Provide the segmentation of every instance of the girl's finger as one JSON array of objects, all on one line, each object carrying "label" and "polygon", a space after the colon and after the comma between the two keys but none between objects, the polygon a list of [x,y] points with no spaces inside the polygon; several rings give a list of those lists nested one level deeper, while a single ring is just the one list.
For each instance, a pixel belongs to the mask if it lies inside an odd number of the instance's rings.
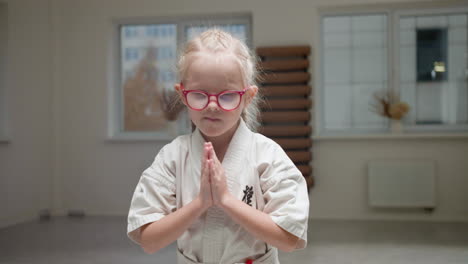
[{"label": "girl's finger", "polygon": [[216,185],[214,177],[215,177],[215,174],[212,172],[213,164],[212,160],[209,160],[208,165],[209,171],[210,171],[209,175],[210,181],[210,189],[212,193],[213,196],[216,193],[215,186]]},{"label": "girl's finger", "polygon": [[206,160],[204,159],[202,159],[201,177],[201,181],[203,182],[206,177],[207,167]]},{"label": "girl's finger", "polygon": [[212,162],[209,158],[207,161],[206,168],[206,174],[207,178],[210,183],[212,182],[212,174],[211,172]]},{"label": "girl's finger", "polygon": [[207,164],[204,175],[205,179],[204,177],[205,182],[211,183],[211,179],[210,175],[211,175],[209,168],[209,164]]},{"label": "girl's finger", "polygon": [[[203,166],[204,172],[204,174],[207,174],[207,178],[208,177],[207,179],[209,180],[209,174],[210,170],[209,163],[210,160],[206,155],[204,159],[203,157],[204,168]],[[207,148],[207,152],[208,154],[208,150]]]},{"label": "girl's finger", "polygon": [[211,152],[210,150],[212,149],[212,145],[211,142],[205,142],[205,145],[204,146],[206,150],[206,157],[204,158],[209,159],[211,158]]},{"label": "girl's finger", "polygon": [[208,144],[204,143],[203,149],[202,160],[201,158],[202,172],[204,168],[206,166],[206,162],[208,154],[208,150],[207,145]]},{"label": "girl's finger", "polygon": [[213,147],[211,147],[210,153],[210,157],[213,161],[214,159],[214,162],[218,162],[218,159]]},{"label": "girl's finger", "polygon": [[204,158],[207,159],[209,158],[210,154],[210,147],[208,143],[205,143],[204,146]]},{"label": "girl's finger", "polygon": [[210,183],[214,181],[212,180],[215,179],[216,175],[214,172],[213,167],[214,167],[214,163],[212,159],[210,159],[209,167],[210,169],[208,171],[208,177],[210,181]]},{"label": "girl's finger", "polygon": [[213,160],[211,160],[210,167],[211,171],[210,169],[210,175],[212,175],[212,178],[216,180],[217,181],[221,180],[220,179],[220,176],[218,168],[218,164]]}]

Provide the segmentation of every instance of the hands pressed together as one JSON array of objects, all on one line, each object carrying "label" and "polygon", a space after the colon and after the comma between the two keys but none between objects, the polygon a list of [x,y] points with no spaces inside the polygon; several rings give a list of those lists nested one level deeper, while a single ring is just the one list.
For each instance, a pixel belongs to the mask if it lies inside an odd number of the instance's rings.
[{"label": "hands pressed together", "polygon": [[207,141],[204,145],[201,168],[201,172],[200,191],[197,200],[201,201],[201,206],[204,211],[213,206],[219,207],[236,222],[257,238],[266,242],[284,251],[289,252],[295,248],[299,238],[283,229],[276,224],[269,215],[235,198],[229,191],[227,185],[227,181],[224,169],[218,159],[211,143]]},{"label": "hands pressed together", "polygon": [[201,170],[200,192],[199,196],[205,209],[207,209],[212,206],[222,207],[224,203],[230,196],[226,181],[225,171],[217,157],[211,142],[204,143]]},{"label": "hands pressed together", "polygon": [[235,198],[229,191],[227,185],[227,181],[224,169],[216,155],[212,144],[209,142],[204,144],[203,155],[201,165],[201,171],[200,190],[198,196],[191,202],[172,213],[159,220],[143,226],[141,232],[141,244],[145,251],[149,253],[153,253],[166,246],[171,243],[182,235],[198,217],[209,208],[213,206],[219,207],[237,223],[250,233],[259,239],[267,243],[284,251],[291,252],[296,246],[299,238],[292,234],[284,230],[275,223],[269,215]]}]

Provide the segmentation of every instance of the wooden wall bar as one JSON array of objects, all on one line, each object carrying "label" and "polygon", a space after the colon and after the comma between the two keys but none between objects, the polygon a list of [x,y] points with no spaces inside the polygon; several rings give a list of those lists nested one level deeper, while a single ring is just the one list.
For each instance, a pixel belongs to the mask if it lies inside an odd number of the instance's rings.
[{"label": "wooden wall bar", "polygon": [[274,72],[272,73],[264,73],[262,79],[263,82],[270,84],[277,84],[298,83],[304,83],[308,82],[310,78],[310,74],[309,73],[301,72],[294,72],[280,73]]},{"label": "wooden wall bar", "polygon": [[302,70],[309,67],[309,61],[306,59],[291,59],[289,60],[273,60],[260,62],[259,66],[260,66],[259,70],[268,71],[285,71],[298,70]]},{"label": "wooden wall bar", "polygon": [[311,124],[311,115],[312,101],[310,97],[313,88],[309,85],[311,78],[308,68],[310,67],[309,56],[311,50],[309,46],[277,46],[273,47],[259,47],[256,51],[261,60],[258,65],[259,71],[262,73],[258,80],[261,88],[262,94],[265,98],[265,102],[261,106],[262,127],[258,131],[277,142],[285,151],[301,172],[305,178],[310,190],[314,183],[311,164],[312,158],[311,146],[312,148],[312,141],[310,137],[312,129]]},{"label": "wooden wall bar", "polygon": [[268,85],[263,85],[262,87],[262,91],[263,95],[268,97],[285,96],[296,96],[304,98],[308,97],[312,89],[310,86],[306,85],[274,85],[276,86]]},{"label": "wooden wall bar", "polygon": [[276,142],[284,149],[309,149],[312,145],[312,140],[309,138],[271,138]]},{"label": "wooden wall bar", "polygon": [[309,98],[289,99],[275,99],[271,98],[266,103],[262,105],[262,108],[268,110],[295,109],[293,110],[302,109],[310,109],[311,105],[311,101]]},{"label": "wooden wall bar", "polygon": [[310,54],[311,48],[308,46],[270,46],[268,47],[258,47],[256,50],[258,56],[276,59],[283,57],[294,57],[292,56],[301,57],[308,57]]},{"label": "wooden wall bar", "polygon": [[264,125],[263,127],[259,129],[259,132],[263,134],[268,137],[289,137],[294,138],[299,137],[308,137],[311,133],[311,127],[307,125],[294,126],[286,125],[280,126],[268,125]]}]

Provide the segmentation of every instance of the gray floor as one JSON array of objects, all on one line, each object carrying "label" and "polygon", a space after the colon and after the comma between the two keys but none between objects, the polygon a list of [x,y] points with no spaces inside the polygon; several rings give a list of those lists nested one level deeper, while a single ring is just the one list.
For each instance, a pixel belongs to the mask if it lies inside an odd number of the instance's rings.
[{"label": "gray floor", "polygon": [[[408,222],[346,221],[311,221],[309,228],[309,243],[307,249],[291,253],[280,253],[281,263],[344,264],[364,264],[368,263],[389,264],[456,264],[468,264],[468,224],[455,224]],[[175,244],[153,255],[147,255],[137,246],[128,240],[125,234],[126,226],[126,217],[96,217],[74,218],[58,217],[45,222],[32,222],[0,229],[0,263],[10,263],[14,264],[25,263],[51,264],[60,263],[130,263],[134,264],[153,263],[168,264],[175,263]]]}]

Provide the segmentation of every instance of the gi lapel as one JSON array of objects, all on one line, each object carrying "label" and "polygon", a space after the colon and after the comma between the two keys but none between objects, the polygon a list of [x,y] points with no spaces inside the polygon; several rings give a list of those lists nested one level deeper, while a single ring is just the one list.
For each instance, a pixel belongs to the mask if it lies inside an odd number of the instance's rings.
[{"label": "gi lapel", "polygon": [[229,145],[223,160],[222,165],[225,170],[227,181],[229,191],[233,192],[235,187],[239,182],[238,178],[240,177],[242,172],[246,169],[246,164],[245,162],[250,152],[251,147],[253,143],[252,138],[253,134],[246,125],[241,117],[240,123]]}]

